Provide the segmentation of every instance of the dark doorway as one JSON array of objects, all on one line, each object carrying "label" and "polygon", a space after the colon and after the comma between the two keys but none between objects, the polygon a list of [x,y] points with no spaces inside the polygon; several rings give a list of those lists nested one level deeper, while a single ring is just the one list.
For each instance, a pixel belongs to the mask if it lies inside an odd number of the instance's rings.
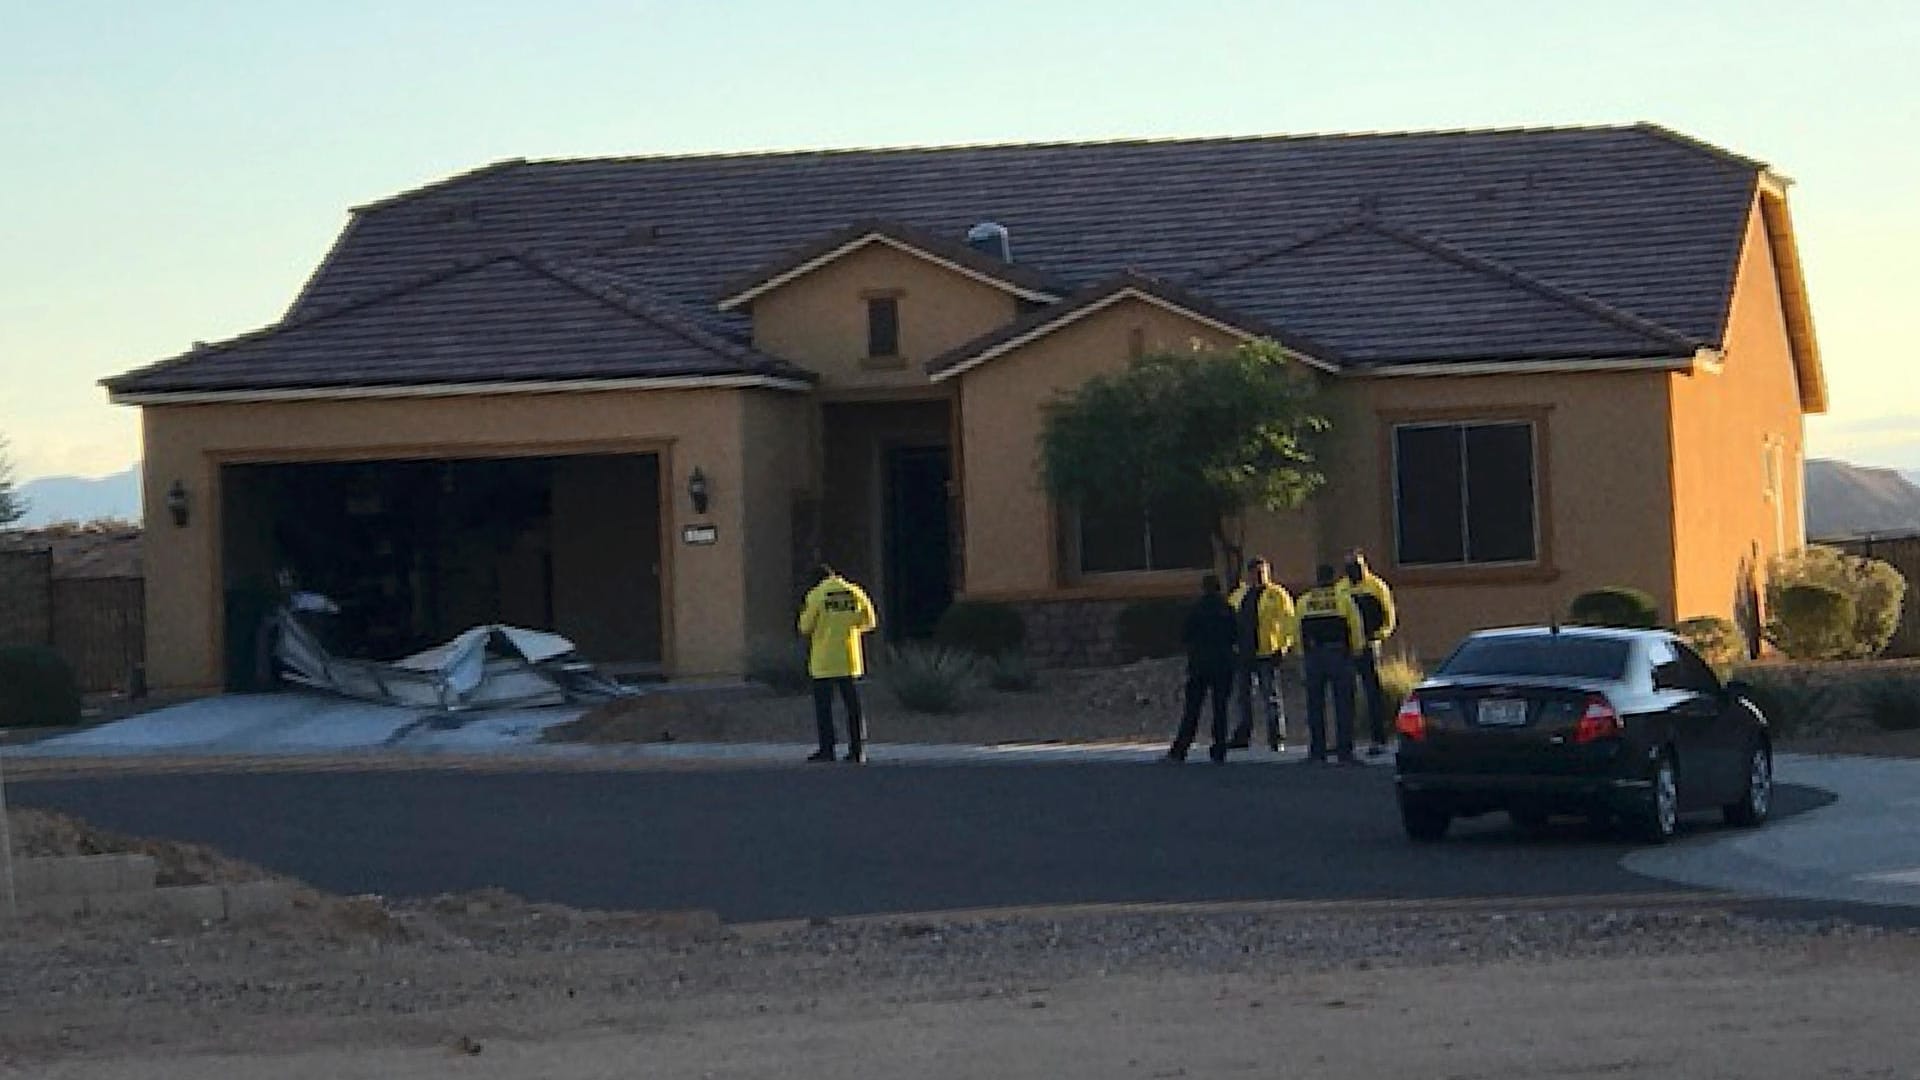
[{"label": "dark doorway", "polygon": [[885,533],[886,634],[892,639],[928,637],[952,599],[949,499],[949,451],[946,447],[896,448],[886,452]]}]

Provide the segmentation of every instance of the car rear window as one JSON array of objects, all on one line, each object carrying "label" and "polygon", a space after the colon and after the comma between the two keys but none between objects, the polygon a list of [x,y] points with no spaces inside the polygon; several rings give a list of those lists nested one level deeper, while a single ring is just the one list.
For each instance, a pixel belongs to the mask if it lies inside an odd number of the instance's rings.
[{"label": "car rear window", "polygon": [[1517,676],[1564,676],[1594,679],[1619,679],[1624,675],[1630,654],[1630,642],[1568,635],[1471,638],[1461,644],[1439,670],[1438,674],[1460,676],[1510,675]]}]

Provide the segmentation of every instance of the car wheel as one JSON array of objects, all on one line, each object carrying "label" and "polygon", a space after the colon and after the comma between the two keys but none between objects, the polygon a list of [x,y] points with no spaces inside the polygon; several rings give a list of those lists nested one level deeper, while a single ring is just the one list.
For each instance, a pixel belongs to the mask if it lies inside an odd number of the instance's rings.
[{"label": "car wheel", "polygon": [[1430,843],[1442,840],[1449,828],[1452,818],[1451,814],[1415,800],[1402,799],[1400,806],[1404,828],[1409,838],[1417,842]]},{"label": "car wheel", "polygon": [[1670,755],[1662,753],[1655,763],[1651,786],[1645,799],[1623,816],[1629,831],[1636,839],[1652,843],[1664,843],[1676,834],[1679,802],[1677,771]]},{"label": "car wheel", "polygon": [[1723,807],[1723,816],[1728,825],[1743,827],[1752,827],[1763,823],[1770,813],[1772,803],[1773,781],[1771,754],[1765,744],[1757,743],[1751,747],[1747,756],[1747,774],[1741,799]]}]

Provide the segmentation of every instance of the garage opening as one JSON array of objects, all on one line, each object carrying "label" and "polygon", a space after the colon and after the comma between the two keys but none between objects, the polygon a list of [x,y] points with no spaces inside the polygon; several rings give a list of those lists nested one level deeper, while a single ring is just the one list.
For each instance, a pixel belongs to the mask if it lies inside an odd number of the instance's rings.
[{"label": "garage opening", "polygon": [[475,625],[497,623],[553,630],[567,637],[604,673],[619,676],[658,676],[662,658],[660,467],[654,454],[228,465],[221,469],[223,576],[226,604],[226,681],[231,689],[260,688],[266,671],[257,629],[276,603],[280,576],[289,573],[300,588],[326,594],[342,608],[331,649],[341,655],[388,661],[436,645]]}]

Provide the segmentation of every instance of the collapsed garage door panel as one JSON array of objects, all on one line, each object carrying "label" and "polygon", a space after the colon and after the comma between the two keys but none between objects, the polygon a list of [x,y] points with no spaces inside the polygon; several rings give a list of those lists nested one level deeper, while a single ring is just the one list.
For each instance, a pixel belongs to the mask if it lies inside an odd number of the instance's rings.
[{"label": "collapsed garage door panel", "polygon": [[282,571],[291,571],[303,587],[330,595],[343,607],[337,651],[385,660],[427,647],[474,625],[496,622],[555,630],[575,641],[584,655],[609,664],[652,664],[661,659],[658,466],[654,455],[586,455],[565,457],[240,465],[223,468],[223,575],[228,597],[229,675],[255,638],[256,614]]}]

